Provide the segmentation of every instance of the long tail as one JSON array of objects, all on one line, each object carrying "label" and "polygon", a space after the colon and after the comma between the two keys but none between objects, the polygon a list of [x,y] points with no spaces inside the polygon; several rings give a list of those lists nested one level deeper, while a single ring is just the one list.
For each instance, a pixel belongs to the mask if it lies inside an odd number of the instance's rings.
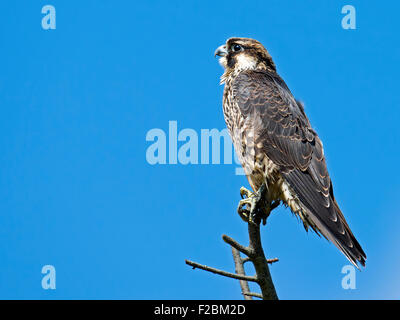
[{"label": "long tail", "polygon": [[312,227],[317,234],[321,233],[326,238],[330,240],[347,258],[352,264],[358,268],[358,262],[363,266],[365,266],[366,255],[350,229],[333,195],[332,188],[329,197],[329,201],[320,197],[325,197],[313,187],[315,185],[310,175],[300,173],[300,172],[293,171],[285,177],[290,186],[293,190],[305,211],[302,218],[304,222]]}]

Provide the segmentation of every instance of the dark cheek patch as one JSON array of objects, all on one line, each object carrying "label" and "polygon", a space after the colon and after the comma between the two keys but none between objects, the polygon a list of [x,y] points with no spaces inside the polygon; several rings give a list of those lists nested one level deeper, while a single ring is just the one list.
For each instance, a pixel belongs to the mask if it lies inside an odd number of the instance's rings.
[{"label": "dark cheek patch", "polygon": [[227,65],[229,68],[233,68],[236,62],[236,59],[230,54],[228,54],[227,57]]}]

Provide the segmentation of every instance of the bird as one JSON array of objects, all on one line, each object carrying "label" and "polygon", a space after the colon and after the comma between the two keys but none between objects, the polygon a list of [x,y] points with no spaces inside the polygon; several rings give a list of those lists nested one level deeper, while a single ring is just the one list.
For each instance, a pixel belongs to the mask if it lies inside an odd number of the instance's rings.
[{"label": "bird", "polygon": [[216,49],[214,56],[219,56],[219,62],[224,69],[220,82],[224,85],[223,98],[223,110],[224,118],[236,152],[253,192],[242,187],[240,191],[243,199],[239,202],[238,212],[245,221],[256,223],[266,219],[256,212],[264,211],[268,204],[271,210],[282,203],[291,210],[293,214],[300,218],[307,232],[310,228],[318,235],[322,235],[336,246],[355,267],[359,268],[359,264],[365,267],[366,255],[361,246],[353,234],[334,196],[332,183],[327,168],[322,142],[306,115],[303,103],[295,99],[285,82],[278,74],[275,63],[267,50],[259,41],[249,38],[232,37]]}]

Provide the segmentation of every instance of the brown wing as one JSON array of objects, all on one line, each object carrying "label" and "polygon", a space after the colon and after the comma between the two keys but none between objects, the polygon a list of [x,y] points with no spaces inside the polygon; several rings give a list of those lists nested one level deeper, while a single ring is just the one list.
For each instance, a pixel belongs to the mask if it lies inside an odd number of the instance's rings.
[{"label": "brown wing", "polygon": [[284,178],[293,190],[307,212],[305,212],[307,222],[317,232],[321,233],[335,244],[352,263],[357,266],[357,260],[364,266],[366,255],[352,233],[334,198],[332,184],[325,161],[322,143],[317,134],[312,128],[304,111],[302,104],[295,100],[287,86],[279,76],[267,72],[255,71],[245,71],[238,75],[232,84],[234,95],[234,99],[245,118],[262,119],[253,125],[256,139],[255,144],[261,143],[263,147],[262,151],[278,166]]}]

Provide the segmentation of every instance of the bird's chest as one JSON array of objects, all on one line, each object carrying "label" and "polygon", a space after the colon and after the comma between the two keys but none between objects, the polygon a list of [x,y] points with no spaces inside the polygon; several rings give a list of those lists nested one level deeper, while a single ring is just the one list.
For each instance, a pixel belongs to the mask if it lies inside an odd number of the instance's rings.
[{"label": "bird's chest", "polygon": [[263,150],[263,145],[260,143],[259,134],[255,128],[259,127],[257,122],[261,120],[256,114],[243,116],[235,100],[232,90],[227,85],[224,91],[223,108],[224,116],[227,127],[230,133],[237,156],[252,187],[255,191],[267,180],[276,180],[275,173],[275,166],[272,161],[268,158]]},{"label": "bird's chest", "polygon": [[233,90],[232,90],[230,85],[228,83],[225,87],[224,91],[223,102],[223,112],[226,125],[232,136],[232,132],[236,129],[240,127],[244,119],[240,113],[239,106],[235,103],[234,99]]}]

